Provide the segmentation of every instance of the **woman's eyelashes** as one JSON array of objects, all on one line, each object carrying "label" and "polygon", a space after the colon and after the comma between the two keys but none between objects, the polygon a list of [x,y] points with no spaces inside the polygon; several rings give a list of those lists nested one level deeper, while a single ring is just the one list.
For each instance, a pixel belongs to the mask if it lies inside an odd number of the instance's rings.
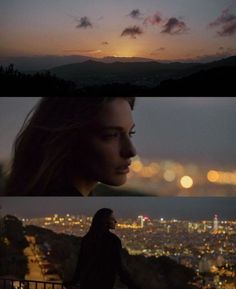
[{"label": "woman's eyelashes", "polygon": [[131,137],[137,132],[135,131],[130,131],[129,134],[130,138]]},{"label": "woman's eyelashes", "polygon": [[[126,133],[124,132],[115,131],[117,132],[106,133],[102,135],[103,138],[108,140],[109,139],[113,139],[124,136]],[[130,131],[128,134],[130,138],[137,132],[134,131]]]},{"label": "woman's eyelashes", "polygon": [[110,140],[118,138],[119,134],[117,133],[113,133],[111,134],[106,134],[101,137],[105,140]]}]

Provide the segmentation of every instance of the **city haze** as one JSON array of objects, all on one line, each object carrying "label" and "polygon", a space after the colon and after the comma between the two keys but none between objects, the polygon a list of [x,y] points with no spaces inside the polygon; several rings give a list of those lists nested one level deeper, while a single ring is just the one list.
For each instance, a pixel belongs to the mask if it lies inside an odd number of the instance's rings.
[{"label": "city haze", "polygon": [[236,205],[236,198],[200,197],[196,198],[174,197],[169,198],[145,197],[97,197],[87,198],[65,197],[1,197],[1,215],[10,214],[23,218],[42,217],[47,215],[60,214],[69,214],[93,216],[97,210],[103,207],[108,207],[114,210],[114,214],[120,218],[135,218],[139,215],[145,215],[151,218],[160,218],[186,220],[212,220],[216,213],[218,216],[219,220],[236,220],[236,213],[235,209]]}]

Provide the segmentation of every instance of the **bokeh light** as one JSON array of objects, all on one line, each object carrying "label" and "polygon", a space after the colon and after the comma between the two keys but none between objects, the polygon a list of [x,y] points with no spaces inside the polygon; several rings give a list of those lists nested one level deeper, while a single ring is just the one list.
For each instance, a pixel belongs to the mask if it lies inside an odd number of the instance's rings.
[{"label": "bokeh light", "polygon": [[180,181],[180,183],[182,187],[187,189],[192,187],[193,185],[193,181],[191,177],[189,176],[183,176]]}]

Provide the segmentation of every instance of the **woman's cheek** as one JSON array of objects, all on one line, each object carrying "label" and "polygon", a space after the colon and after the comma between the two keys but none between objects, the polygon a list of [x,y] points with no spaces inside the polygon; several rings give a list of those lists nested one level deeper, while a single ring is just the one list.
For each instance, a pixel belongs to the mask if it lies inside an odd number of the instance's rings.
[{"label": "woman's cheek", "polygon": [[97,142],[94,146],[97,155],[98,155],[106,160],[110,160],[115,159],[119,157],[119,142],[116,140],[112,140],[114,141],[103,141]]}]

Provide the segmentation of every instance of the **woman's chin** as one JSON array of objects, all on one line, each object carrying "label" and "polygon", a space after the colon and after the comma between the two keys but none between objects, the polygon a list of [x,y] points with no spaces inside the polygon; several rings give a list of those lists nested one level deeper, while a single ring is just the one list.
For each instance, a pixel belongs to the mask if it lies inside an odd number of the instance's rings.
[{"label": "woman's chin", "polygon": [[127,180],[127,175],[125,174],[121,174],[123,175],[117,175],[108,179],[107,179],[101,182],[107,185],[114,186],[120,186],[125,184]]}]

